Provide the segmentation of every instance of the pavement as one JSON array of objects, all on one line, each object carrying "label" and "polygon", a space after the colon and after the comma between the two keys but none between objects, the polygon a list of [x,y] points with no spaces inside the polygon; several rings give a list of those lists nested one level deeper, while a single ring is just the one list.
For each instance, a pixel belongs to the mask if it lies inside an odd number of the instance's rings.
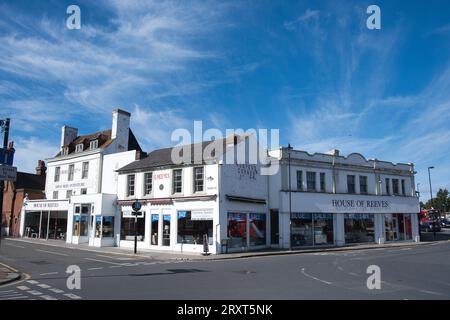
[{"label": "pavement", "polygon": [[17,280],[21,278],[21,274],[18,270],[14,269],[9,266],[2,263],[0,263],[0,286]]},{"label": "pavement", "polygon": [[[227,255],[203,257],[164,253],[142,252],[136,256],[128,250],[113,248],[98,250],[35,240],[7,239],[0,244],[0,262],[11,267],[8,272],[20,269],[22,276],[19,280],[0,285],[0,300],[69,300],[92,299],[179,299],[183,300],[210,299],[254,299],[258,300],[283,299],[450,299],[450,245],[449,241],[421,243],[399,243],[382,246],[373,245],[322,250],[283,253],[254,252],[247,256],[243,253],[231,260]],[[376,265],[381,269],[381,288],[376,290],[367,289],[368,267]],[[80,270],[80,288],[69,286],[71,271],[74,266]]]}]

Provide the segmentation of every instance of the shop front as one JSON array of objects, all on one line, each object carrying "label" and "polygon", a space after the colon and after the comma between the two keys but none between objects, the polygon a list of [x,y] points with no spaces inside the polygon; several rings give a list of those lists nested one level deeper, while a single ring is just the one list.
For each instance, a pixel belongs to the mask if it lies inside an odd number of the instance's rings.
[{"label": "shop front", "polygon": [[227,212],[227,237],[228,241],[227,246],[232,251],[244,251],[261,248],[267,246],[267,216],[265,213],[255,212]]},{"label": "shop front", "polygon": [[150,249],[166,251],[166,250],[180,252],[195,252],[200,253],[204,252],[206,246],[209,253],[215,253],[216,249],[215,242],[215,237],[218,225],[214,218],[215,207],[212,201],[208,207],[208,201],[188,202],[181,202],[171,201],[163,202],[156,200],[142,200],[142,215],[136,218],[132,213],[132,209],[128,202],[121,202],[120,234],[117,244],[121,247],[130,248],[134,247],[134,241],[135,229],[137,236],[137,246],[141,249]]},{"label": "shop front", "polygon": [[358,195],[308,193],[304,192],[292,194],[292,212],[289,216],[287,192],[282,197],[280,222],[283,241],[283,247],[305,247],[331,245],[339,245],[363,243],[380,243],[398,241],[419,241],[417,214],[419,208],[417,197],[405,197]]},{"label": "shop front", "polygon": [[68,210],[69,205],[67,201],[63,200],[59,201],[35,200],[26,200],[24,203],[21,214],[21,219],[20,236],[28,238],[34,238],[48,240],[48,239],[59,240],[66,240],[67,232]]}]

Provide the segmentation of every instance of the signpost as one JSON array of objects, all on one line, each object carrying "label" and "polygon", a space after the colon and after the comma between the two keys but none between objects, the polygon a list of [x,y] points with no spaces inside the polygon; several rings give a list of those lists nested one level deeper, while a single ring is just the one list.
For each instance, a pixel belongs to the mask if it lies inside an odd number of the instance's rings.
[{"label": "signpost", "polygon": [[[4,181],[10,180],[15,181],[16,173],[16,168],[12,167],[8,168],[2,165],[1,168],[2,168],[1,172],[0,181],[0,239],[1,241],[3,222],[3,199]],[[6,150],[8,145],[9,131],[10,123],[10,119],[8,118],[4,120],[0,120],[0,128],[4,133],[3,149]],[[6,152],[0,162],[1,164],[6,163]]]},{"label": "signpost", "polygon": [[142,216],[142,212],[140,211],[142,207],[141,203],[136,199],[136,200],[132,205],[133,215],[135,216],[134,231],[134,254],[137,254],[137,222],[138,216]]},{"label": "signpost", "polygon": [[5,181],[16,181],[17,173],[17,168],[12,166],[4,165],[0,164],[0,180]]}]

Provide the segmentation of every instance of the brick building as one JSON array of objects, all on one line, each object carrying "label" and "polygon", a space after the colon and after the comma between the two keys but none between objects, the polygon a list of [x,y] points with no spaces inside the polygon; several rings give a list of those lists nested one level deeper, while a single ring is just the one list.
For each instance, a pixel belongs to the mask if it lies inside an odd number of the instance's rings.
[{"label": "brick building", "polygon": [[5,185],[3,203],[2,235],[6,235],[14,237],[19,237],[20,223],[20,215],[25,196],[30,200],[39,199],[44,199],[45,197],[44,191],[45,189],[46,169],[45,162],[39,159],[35,174],[22,172],[17,172],[17,180],[14,182],[8,181]]}]

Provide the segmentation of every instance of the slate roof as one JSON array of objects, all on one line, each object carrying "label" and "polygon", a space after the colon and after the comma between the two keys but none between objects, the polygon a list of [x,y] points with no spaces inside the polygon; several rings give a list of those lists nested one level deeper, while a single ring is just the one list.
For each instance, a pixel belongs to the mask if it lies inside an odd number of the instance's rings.
[{"label": "slate roof", "polygon": [[21,172],[17,172],[17,179],[14,183],[15,190],[20,189],[42,190],[46,189],[45,188],[45,184],[46,176],[44,175],[39,175],[28,173]]},{"label": "slate roof", "polygon": [[[162,167],[180,166],[180,164],[173,163],[171,155],[174,147],[158,149],[151,152],[144,158],[133,162],[117,170],[119,172],[130,172],[143,170],[151,168]],[[226,147],[226,139],[220,139],[212,141],[205,141],[201,143],[187,145],[191,150],[191,159],[190,163],[194,164],[194,159],[201,159],[203,164],[209,161],[220,158],[225,153]],[[208,150],[206,153],[204,158],[200,157],[208,146]],[[222,151],[219,155],[220,148],[218,148],[218,144],[222,144]],[[201,155],[196,154],[196,153],[201,150]],[[180,150],[180,157],[184,153]],[[199,147],[201,144],[201,149]]]},{"label": "slate roof", "polygon": [[[89,150],[90,141],[98,139],[98,148],[105,148],[111,144],[113,140],[111,138],[112,130],[110,129],[96,132],[91,134],[78,136],[77,138],[70,143],[63,147],[69,147],[69,155],[75,153],[75,149],[76,145],[83,143],[83,150]],[[135,150],[142,152],[142,150],[138,142],[131,129],[129,129],[128,151]],[[61,156],[61,151],[59,151],[55,157]]]}]

